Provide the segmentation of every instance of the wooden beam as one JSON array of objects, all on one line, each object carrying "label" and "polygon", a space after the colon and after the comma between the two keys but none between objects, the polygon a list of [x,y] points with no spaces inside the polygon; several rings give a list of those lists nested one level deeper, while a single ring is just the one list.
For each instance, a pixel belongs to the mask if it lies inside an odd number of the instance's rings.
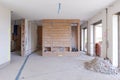
[{"label": "wooden beam", "polygon": [[81,47],[81,42],[80,35],[81,37],[80,30],[80,23],[78,23],[78,51],[82,50],[81,49],[80,45]]}]

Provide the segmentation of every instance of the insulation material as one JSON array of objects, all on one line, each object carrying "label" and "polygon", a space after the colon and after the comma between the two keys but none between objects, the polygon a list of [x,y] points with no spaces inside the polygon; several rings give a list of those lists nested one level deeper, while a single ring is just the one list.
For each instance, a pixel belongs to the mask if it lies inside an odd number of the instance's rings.
[{"label": "insulation material", "polygon": [[100,58],[96,57],[96,58],[89,62],[85,62],[85,68],[89,70],[102,73],[109,74],[118,74],[118,70],[119,72],[118,68],[112,66],[112,65],[109,60],[105,60],[102,58]]}]

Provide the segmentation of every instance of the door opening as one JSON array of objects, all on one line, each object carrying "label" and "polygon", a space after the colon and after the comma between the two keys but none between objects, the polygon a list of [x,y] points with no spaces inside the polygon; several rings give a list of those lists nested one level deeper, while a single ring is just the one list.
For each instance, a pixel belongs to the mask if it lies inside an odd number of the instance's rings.
[{"label": "door opening", "polygon": [[24,55],[24,50],[25,50],[24,46],[25,42],[25,35],[24,37],[25,33],[24,35],[25,31],[25,27],[24,22],[25,24],[24,20],[14,20],[13,22],[12,20],[11,31],[11,53],[14,54],[22,56]]},{"label": "door opening", "polygon": [[102,44],[102,40],[103,42],[102,37],[102,22],[99,23],[94,25],[94,39],[95,53],[96,56],[101,56]]},{"label": "door opening", "polygon": [[17,55],[20,55],[21,51],[21,27],[19,23],[18,25],[15,21],[12,26],[12,30],[11,35],[12,39],[11,37],[11,52],[13,53],[17,53]]},{"label": "door opening", "polygon": [[72,37],[71,35],[72,45],[72,52],[77,52],[78,50],[78,28],[77,30],[78,26],[77,28],[78,25],[77,24],[73,26],[71,26],[71,33]]},{"label": "door opening", "polygon": [[88,52],[87,51],[87,28],[83,28],[82,31],[82,51]]}]

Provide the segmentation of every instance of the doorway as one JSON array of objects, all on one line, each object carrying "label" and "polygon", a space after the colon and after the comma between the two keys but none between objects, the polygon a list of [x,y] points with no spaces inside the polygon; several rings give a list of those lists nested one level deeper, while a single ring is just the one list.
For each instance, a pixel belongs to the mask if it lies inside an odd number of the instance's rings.
[{"label": "doorway", "polygon": [[78,24],[71,24],[71,38],[72,42],[71,40],[72,48],[72,52],[77,52],[78,50]]},{"label": "doorway", "polygon": [[12,36],[11,40],[12,38],[11,42],[12,46],[11,47],[11,51],[18,54],[19,56],[21,52],[21,29],[20,25],[16,24],[14,24],[12,29],[13,29]]},{"label": "doorway", "polygon": [[87,52],[87,28],[83,28],[81,32],[82,32],[82,51]]},{"label": "doorway", "polygon": [[14,20],[13,22],[12,20],[12,24],[11,28],[12,26],[11,31],[11,53],[16,54],[14,55],[24,56],[25,52],[25,21],[23,20]]},{"label": "doorway", "polygon": [[95,24],[94,27],[94,41],[95,51],[95,55],[100,57],[101,56],[102,44],[102,40],[103,42],[102,37],[102,22],[100,20],[100,22]]}]

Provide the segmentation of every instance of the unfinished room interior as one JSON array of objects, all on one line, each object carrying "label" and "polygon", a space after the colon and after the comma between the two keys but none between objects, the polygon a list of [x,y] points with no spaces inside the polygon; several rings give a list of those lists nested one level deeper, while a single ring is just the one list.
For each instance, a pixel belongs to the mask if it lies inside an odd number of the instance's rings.
[{"label": "unfinished room interior", "polygon": [[0,58],[0,80],[120,80],[120,0],[0,0]]}]

